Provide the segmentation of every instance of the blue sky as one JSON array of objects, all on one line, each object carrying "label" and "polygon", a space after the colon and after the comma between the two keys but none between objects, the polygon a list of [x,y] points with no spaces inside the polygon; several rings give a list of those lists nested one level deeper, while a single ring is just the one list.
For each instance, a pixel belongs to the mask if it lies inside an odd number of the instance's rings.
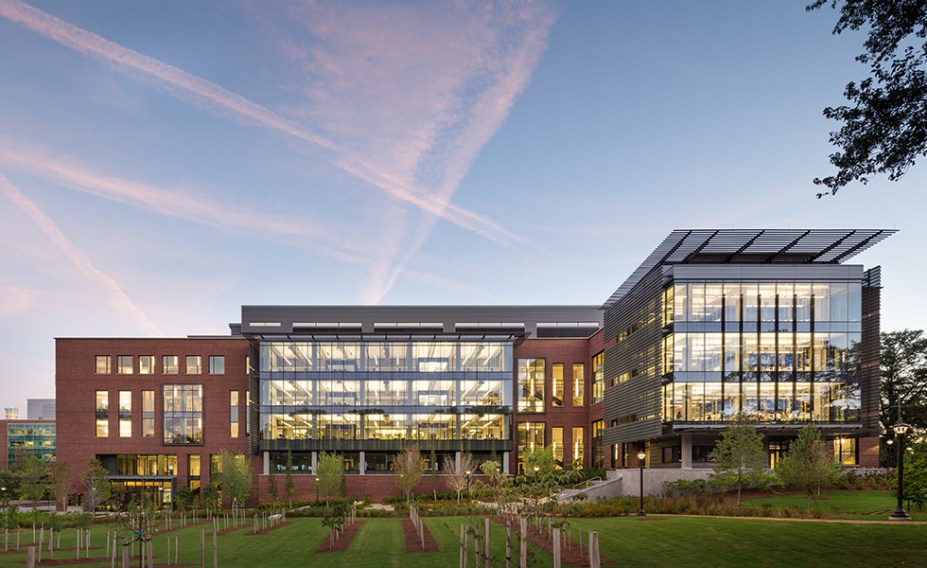
[{"label": "blue sky", "polygon": [[245,304],[601,304],[671,229],[695,227],[895,227],[902,231],[854,260],[883,267],[883,330],[924,327],[919,245],[927,236],[921,194],[927,171],[916,167],[898,184],[879,179],[818,201],[811,178],[830,174],[828,132],[837,126],[821,116],[823,106],[841,104],[845,82],[863,77],[866,69],[852,60],[864,40],[857,32],[832,37],[833,11],[804,12],[807,0],[771,2],[274,2],[86,1],[52,2],[0,0],[0,239],[0,349],[4,361],[0,405],[25,408],[25,399],[54,396],[54,337],[118,337],[226,334]]}]

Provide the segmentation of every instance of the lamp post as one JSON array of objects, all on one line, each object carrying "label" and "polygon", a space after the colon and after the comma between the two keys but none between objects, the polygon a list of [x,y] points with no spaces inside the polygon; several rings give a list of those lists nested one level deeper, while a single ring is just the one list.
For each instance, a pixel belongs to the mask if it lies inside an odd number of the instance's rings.
[{"label": "lamp post", "polygon": [[470,501],[470,495],[469,490],[470,492],[471,474],[471,470],[466,470],[465,474],[466,484],[466,490],[468,502]]},{"label": "lamp post", "polygon": [[646,454],[642,449],[637,454],[639,462],[640,484],[640,507],[638,512],[638,516],[647,516],[644,508],[644,484],[643,480],[644,472],[644,465]]},{"label": "lamp post", "polygon": [[317,475],[315,478],[315,492],[316,496],[315,500],[317,504],[319,501],[319,485],[320,479]]},{"label": "lamp post", "polygon": [[911,520],[911,518],[905,511],[903,507],[903,480],[904,438],[910,427],[904,423],[901,417],[900,404],[899,405],[899,421],[892,427],[898,440],[896,451],[897,455],[897,505],[896,509],[889,517],[890,520]]}]

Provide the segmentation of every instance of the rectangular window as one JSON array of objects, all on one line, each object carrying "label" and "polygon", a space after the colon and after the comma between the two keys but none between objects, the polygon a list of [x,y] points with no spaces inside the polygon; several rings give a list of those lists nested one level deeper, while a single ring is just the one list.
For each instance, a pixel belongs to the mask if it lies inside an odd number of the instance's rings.
[{"label": "rectangular window", "polygon": [[573,364],[572,370],[573,378],[572,407],[580,407],[584,406],[584,385],[585,381],[584,374],[585,365],[581,363]]},{"label": "rectangular window", "polygon": [[142,392],[142,437],[147,438],[153,438],[155,434],[154,393],[154,390],[146,390]]},{"label": "rectangular window", "polygon": [[593,422],[592,423],[592,441],[593,445],[592,450],[592,467],[597,468],[604,468],[604,446],[602,438],[602,434],[604,429],[604,420],[598,420]]},{"label": "rectangular window", "polygon": [[563,427],[553,427],[551,430],[551,444],[555,463],[557,466],[562,468],[564,455],[563,448]]},{"label": "rectangular window", "polygon": [[572,464],[574,469],[581,469],[584,465],[584,427],[574,427],[572,430]]},{"label": "rectangular window", "polygon": [[545,430],[545,422],[524,422],[517,425],[517,442],[519,450],[519,463],[518,468],[520,472],[524,472],[524,458],[526,453],[539,449],[544,448],[545,444],[544,436]]},{"label": "rectangular window", "polygon": [[230,435],[233,439],[239,437],[239,391],[230,391]]},{"label": "rectangular window", "polygon": [[662,448],[662,463],[677,463],[681,462],[681,446],[668,446]]},{"label": "rectangular window", "polygon": [[178,374],[179,370],[179,357],[176,355],[166,355],[162,357],[162,374]]},{"label": "rectangular window", "polygon": [[133,357],[130,355],[118,355],[117,358],[117,374],[133,374],[134,370]]},{"label": "rectangular window", "polygon": [[564,365],[561,363],[554,363],[552,366],[552,390],[551,397],[552,405],[556,407],[563,407],[564,387]]},{"label": "rectangular window", "polygon": [[185,445],[187,444],[203,444],[203,385],[191,384],[165,384],[163,388],[163,443],[168,444]]},{"label": "rectangular window", "polygon": [[209,374],[221,375],[225,373],[225,365],[224,356],[209,356]]},{"label": "rectangular window", "polygon": [[119,409],[118,413],[119,417],[119,437],[124,438],[132,436],[131,405],[132,407],[131,396],[131,391],[119,391]]},{"label": "rectangular window", "polygon": [[108,355],[97,355],[95,359],[95,374],[111,374],[111,357]]},{"label": "rectangular window", "polygon": [[604,351],[594,356],[592,361],[593,371],[593,382],[592,403],[594,404],[600,402],[604,399],[605,380],[604,371]]},{"label": "rectangular window", "polygon": [[192,478],[196,478],[200,477],[201,473],[201,456],[198,454],[190,454],[188,457],[188,477]]},{"label": "rectangular window", "polygon": [[155,357],[150,355],[143,355],[139,357],[139,374],[148,375],[154,374],[155,362]]},{"label": "rectangular window", "polygon": [[521,412],[544,412],[545,380],[545,359],[530,359],[518,359],[517,387],[519,396],[517,410]]},{"label": "rectangular window", "polygon": [[839,438],[839,437],[834,440],[834,456],[837,461],[844,465],[858,465],[857,442],[856,438]]},{"label": "rectangular window", "polygon": [[109,437],[109,416],[108,391],[96,391],[96,437]]},{"label": "rectangular window", "polygon": [[186,374],[201,374],[202,370],[201,365],[201,356],[186,356]]}]

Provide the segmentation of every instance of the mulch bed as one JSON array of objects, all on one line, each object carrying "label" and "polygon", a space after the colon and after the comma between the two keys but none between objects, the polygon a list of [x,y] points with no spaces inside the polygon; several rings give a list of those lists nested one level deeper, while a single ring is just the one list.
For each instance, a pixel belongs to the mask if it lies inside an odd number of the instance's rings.
[{"label": "mulch bed", "polygon": [[[561,559],[563,564],[578,567],[589,566],[588,541],[583,542],[582,552],[580,552],[580,542],[574,538],[570,540],[568,547],[566,537],[561,530]],[[527,539],[553,555],[553,541],[548,530],[543,528],[540,533],[529,521],[527,529]],[[600,553],[600,561],[603,566],[615,563],[612,559]],[[512,522],[512,530],[515,535],[519,533],[518,522]],[[505,527],[505,521],[494,517],[493,521]]]},{"label": "mulch bed", "polygon": [[406,517],[402,521],[403,532],[404,530],[406,553],[429,552],[438,552],[439,548],[436,541],[427,526],[423,524],[423,529],[425,545],[423,546],[418,534],[410,518]]},{"label": "mulch bed", "polygon": [[353,523],[346,525],[339,539],[335,542],[333,547],[330,546],[329,538],[326,538],[322,544],[316,549],[315,553],[344,552],[349,548],[354,538],[362,523],[360,520]]}]

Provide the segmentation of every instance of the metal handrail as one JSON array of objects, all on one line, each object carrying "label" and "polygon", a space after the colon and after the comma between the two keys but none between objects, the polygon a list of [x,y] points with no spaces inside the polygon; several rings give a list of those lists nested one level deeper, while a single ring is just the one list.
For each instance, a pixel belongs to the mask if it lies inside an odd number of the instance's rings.
[{"label": "metal handrail", "polygon": [[576,484],[571,488],[575,490],[584,488],[590,486],[593,482],[598,481],[602,481],[601,476],[595,476],[595,477],[588,479]]}]

